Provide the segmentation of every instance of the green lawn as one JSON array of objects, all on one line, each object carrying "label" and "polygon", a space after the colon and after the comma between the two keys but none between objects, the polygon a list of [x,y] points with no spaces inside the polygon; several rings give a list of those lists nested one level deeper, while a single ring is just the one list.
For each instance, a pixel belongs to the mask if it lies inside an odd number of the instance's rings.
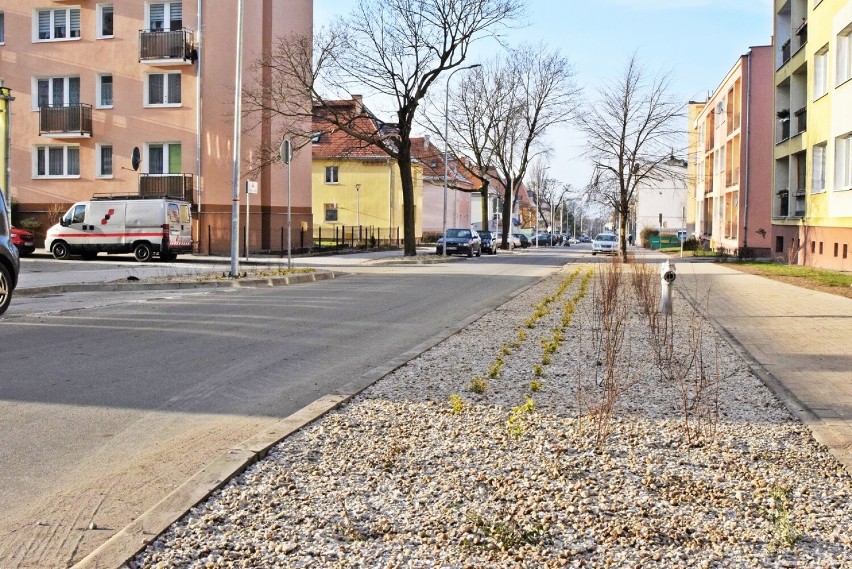
[{"label": "green lawn", "polygon": [[787,265],[771,262],[736,262],[729,265],[733,268],[742,268],[747,271],[769,277],[782,277],[799,279],[812,282],[820,286],[831,287],[852,287],[852,274],[820,269],[816,269],[797,265]]}]

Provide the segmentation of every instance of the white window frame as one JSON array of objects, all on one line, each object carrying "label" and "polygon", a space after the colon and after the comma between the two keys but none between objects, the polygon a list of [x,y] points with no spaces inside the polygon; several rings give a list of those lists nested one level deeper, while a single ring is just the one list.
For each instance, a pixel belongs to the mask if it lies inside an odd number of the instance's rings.
[{"label": "white window frame", "polygon": [[[114,37],[115,29],[114,30],[115,22],[115,14],[114,5],[111,1],[110,3],[97,4],[96,9],[97,16],[96,29],[96,39],[108,39]],[[104,33],[104,11],[107,9],[111,10],[113,17],[113,29],[111,34]]]},{"label": "white window frame", "polygon": [[[110,109],[114,107],[114,99],[115,95],[114,82],[114,75],[110,73],[97,74],[96,93],[96,108],[105,109]],[[102,92],[103,80],[106,76],[110,78],[112,87],[111,90],[111,100],[107,105],[103,101],[103,90]]]},{"label": "white window frame", "polygon": [[828,93],[829,48],[827,44],[815,54],[814,63],[814,85],[813,83],[814,100],[820,99]]},{"label": "white window frame", "polygon": [[852,131],[835,139],[835,190],[841,191],[852,189]]},{"label": "white window frame", "polygon": [[[144,84],[144,106],[156,108],[169,107],[182,107],[182,76],[181,72],[159,72],[157,73],[150,73],[146,74]],[[163,88],[162,95],[164,103],[150,103],[150,79],[154,76],[163,76]],[[179,80],[181,84],[180,93],[181,101],[175,102],[170,102],[169,83],[169,78],[174,75],[179,76]]]},{"label": "white window frame", "polygon": [[[151,142],[145,144],[144,171],[149,175],[160,175],[165,176],[183,173],[180,167],[175,173],[170,170],[171,161],[170,159],[171,147],[177,147],[181,149],[181,160],[182,158],[182,145],[178,142]],[[151,151],[152,147],[162,147],[163,151],[163,164],[165,172],[151,172]]]},{"label": "white window frame", "polygon": [[324,179],[326,184],[339,184],[339,166],[325,166],[325,172]]},{"label": "white window frame", "polygon": [[836,87],[852,79],[852,24],[850,24],[839,33],[836,38],[837,43],[836,54]]},{"label": "white window frame", "polygon": [[[80,145],[52,145],[34,145],[32,154],[33,162],[32,177],[35,179],[80,179]],[[52,174],[48,173],[50,156],[50,150],[62,149],[62,174]],[[77,159],[76,172],[69,173],[69,150],[75,150]],[[43,174],[39,172],[39,153],[44,152],[44,158],[45,170]]]},{"label": "white window frame", "polygon": [[812,151],[811,193],[822,193],[826,191],[827,146],[825,142],[813,146]]},{"label": "white window frame", "polygon": [[[148,31],[177,31],[183,28],[183,1],[148,2],[145,5],[145,24]],[[151,5],[164,5],[163,27],[154,29],[151,25]],[[176,30],[171,30],[172,5],[181,5],[181,27]]]},{"label": "white window frame", "polygon": [[32,110],[39,110],[39,81],[48,81],[48,106],[53,105],[54,95],[54,81],[60,78],[63,82],[63,87],[62,106],[71,106],[71,89],[70,87],[71,79],[77,79],[80,83],[78,96],[82,96],[82,83],[79,76],[55,76],[53,77],[33,77],[32,82]]},{"label": "white window frame", "polygon": [[[32,25],[32,39],[33,43],[44,42],[71,41],[77,41],[81,39],[81,32],[80,25],[81,11],[79,6],[68,6],[70,7],[52,8],[41,8],[33,10]],[[41,38],[39,33],[40,15],[43,12],[50,12],[49,38]],[[56,14],[64,12],[66,32],[66,37],[55,37],[56,27]],[[76,29],[72,28],[72,17],[76,12],[77,25]],[[77,36],[72,35],[76,31]]]},{"label": "white window frame", "polygon": [[[115,164],[112,144],[96,144],[96,178],[103,179],[112,179],[114,174]],[[104,170],[103,149],[109,148],[111,152],[111,156],[110,171],[106,174]]]}]

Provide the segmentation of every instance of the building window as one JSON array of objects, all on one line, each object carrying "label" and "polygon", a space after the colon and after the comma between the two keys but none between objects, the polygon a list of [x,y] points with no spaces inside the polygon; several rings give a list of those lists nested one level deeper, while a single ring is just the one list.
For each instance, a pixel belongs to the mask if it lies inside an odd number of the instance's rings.
[{"label": "building window", "polygon": [[823,255],[824,251],[824,242],[819,242],[819,254],[822,255]]},{"label": "building window", "polygon": [[828,93],[828,47],[827,45],[815,54],[814,65],[814,99],[818,99]]},{"label": "building window", "polygon": [[845,259],[847,258],[848,252],[848,244],[844,244],[843,247],[843,251],[842,258]]},{"label": "building window", "polygon": [[852,23],[837,35],[837,86],[852,78]]},{"label": "building window", "polygon": [[325,169],[325,183],[330,184],[334,184],[338,183],[339,167],[337,166],[327,166]]},{"label": "building window", "polygon": [[812,167],[812,193],[824,192],[826,188],[826,151],[827,147],[826,142],[813,146]]},{"label": "building window", "polygon": [[146,76],[147,87],[146,90],[146,106],[179,106],[181,103],[181,72],[173,72],[171,73],[153,73]]},{"label": "building window", "polygon": [[334,223],[338,221],[338,209],[336,204],[324,204],[325,218],[324,218],[326,222]]},{"label": "building window", "polygon": [[149,12],[148,23],[150,31],[176,31],[182,29],[182,2],[166,2],[164,3],[153,3],[149,5]]},{"label": "building window", "polygon": [[98,89],[97,95],[98,107],[103,108],[111,108],[113,105],[113,76],[110,74],[98,75],[97,91]]},{"label": "building window", "polygon": [[839,245],[838,243],[834,243],[834,255],[833,255],[835,258],[839,256]]},{"label": "building window", "polygon": [[97,7],[97,38],[110,38],[114,36],[113,25],[113,20],[114,8],[112,4],[99,4]]},{"label": "building window", "polygon": [[784,251],[784,240],[783,236],[776,236],[776,241],[775,252],[778,253],[783,253]]},{"label": "building window", "polygon": [[4,44],[5,42],[5,21],[4,12],[0,10],[0,44]]},{"label": "building window", "polygon": [[36,146],[34,160],[35,158],[34,177],[39,178],[58,178],[79,177],[80,172],[79,167],[79,146],[63,145],[58,145],[54,146]]},{"label": "building window", "polygon": [[34,31],[34,41],[42,41],[76,39],[80,38],[80,8],[58,8],[56,9],[37,10],[34,20],[34,24],[36,28]]},{"label": "building window", "polygon": [[113,174],[113,149],[111,145],[97,145],[97,157],[98,161],[97,170],[97,177],[102,178],[112,178]]},{"label": "building window", "polygon": [[181,145],[178,143],[154,143],[148,145],[148,164],[147,173],[152,174],[174,174],[181,173],[181,162],[182,156]]},{"label": "building window", "polygon": [[835,189],[840,190],[848,189],[852,188],[852,132],[844,135],[836,139],[836,185]]},{"label": "building window", "polygon": [[36,105],[33,110],[37,110],[38,108],[51,106],[56,107],[75,106],[80,104],[80,77],[53,77],[51,78],[45,78],[35,79],[35,88],[36,96],[32,99]]}]

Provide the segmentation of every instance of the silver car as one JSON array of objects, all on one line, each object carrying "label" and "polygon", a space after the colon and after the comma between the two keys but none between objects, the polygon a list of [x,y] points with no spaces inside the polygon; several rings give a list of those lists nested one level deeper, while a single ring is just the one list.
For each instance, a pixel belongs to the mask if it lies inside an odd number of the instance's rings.
[{"label": "silver car", "polygon": [[617,235],[610,233],[602,233],[597,235],[592,242],[592,255],[596,255],[597,253],[606,254],[614,254],[618,252],[618,239]]},{"label": "silver car", "polygon": [[6,203],[1,188],[0,191],[0,316],[4,313],[10,304],[13,292],[17,284],[19,269],[19,256],[17,248],[12,244],[10,226]]}]

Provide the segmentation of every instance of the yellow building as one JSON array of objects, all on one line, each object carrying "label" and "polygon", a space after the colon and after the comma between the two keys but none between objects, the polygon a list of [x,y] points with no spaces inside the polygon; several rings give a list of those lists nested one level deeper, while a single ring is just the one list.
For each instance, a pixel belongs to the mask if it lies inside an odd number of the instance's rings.
[{"label": "yellow building", "polygon": [[[374,239],[378,243],[401,243],[403,236],[403,198],[399,170],[397,162],[377,147],[363,143],[337,129],[331,132],[315,117],[315,132],[320,133],[313,138],[312,197],[314,236],[327,243],[330,240],[366,242]],[[365,132],[377,129],[376,119],[363,107],[360,96],[355,96],[351,101],[339,101],[339,112],[351,113],[355,121],[363,121]],[[422,235],[423,170],[420,164],[414,163],[411,168],[414,180],[415,236],[418,241]]]},{"label": "yellow building", "polygon": [[852,270],[852,172],[852,68],[852,3],[848,0],[775,0],[776,71],[775,76],[776,145],[775,155],[773,224],[783,230],[776,235],[775,253],[785,254],[805,265],[841,270]]}]

